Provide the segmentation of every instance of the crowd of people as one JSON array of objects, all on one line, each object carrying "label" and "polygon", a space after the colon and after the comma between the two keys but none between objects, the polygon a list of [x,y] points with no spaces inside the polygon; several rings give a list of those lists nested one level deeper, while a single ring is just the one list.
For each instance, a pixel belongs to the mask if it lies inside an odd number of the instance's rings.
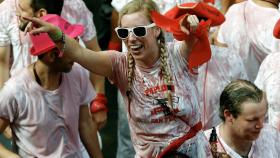
[{"label": "crowd of people", "polygon": [[280,87],[278,54],[280,50],[280,21],[279,0],[111,0],[112,9],[110,16],[111,25],[106,48],[105,43],[98,43],[97,32],[93,21],[95,17],[82,0],[4,0],[0,6],[0,132],[13,141],[11,151],[0,142],[0,158],[36,157],[103,158],[102,145],[99,130],[105,126],[109,107],[105,93],[104,78],[118,88],[118,100],[113,101],[118,107],[118,135],[117,158],[218,158],[222,157],[239,158],[280,158],[280,106],[277,93]]}]

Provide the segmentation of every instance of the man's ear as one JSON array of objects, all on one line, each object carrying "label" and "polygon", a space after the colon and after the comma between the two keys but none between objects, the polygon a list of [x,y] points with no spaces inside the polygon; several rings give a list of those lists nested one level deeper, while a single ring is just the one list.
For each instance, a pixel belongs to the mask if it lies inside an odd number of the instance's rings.
[{"label": "man's ear", "polygon": [[56,54],[55,53],[57,52],[49,52],[45,54],[44,57],[44,61],[48,63],[53,63],[54,62],[56,58]]},{"label": "man's ear", "polygon": [[37,12],[36,10],[35,16],[38,18],[42,17],[48,14],[46,9],[43,8],[39,9]]},{"label": "man's ear", "polygon": [[225,121],[228,122],[232,123],[234,118],[232,114],[231,114],[229,110],[225,109],[224,112]]}]

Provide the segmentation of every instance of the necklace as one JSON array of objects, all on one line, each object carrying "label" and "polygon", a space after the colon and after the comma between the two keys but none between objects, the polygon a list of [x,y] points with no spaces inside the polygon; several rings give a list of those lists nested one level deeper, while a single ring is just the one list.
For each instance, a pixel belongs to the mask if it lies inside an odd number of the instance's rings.
[{"label": "necklace", "polygon": [[[40,79],[37,73],[36,68],[36,61],[33,65],[33,71],[35,78],[36,82],[40,85],[42,86],[41,80]],[[61,84],[62,80],[62,75],[60,75],[59,82],[59,86]]]}]

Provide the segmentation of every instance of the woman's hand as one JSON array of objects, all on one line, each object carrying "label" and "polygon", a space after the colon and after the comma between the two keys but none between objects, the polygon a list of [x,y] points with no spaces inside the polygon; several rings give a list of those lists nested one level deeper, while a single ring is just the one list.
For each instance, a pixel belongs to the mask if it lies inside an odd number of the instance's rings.
[{"label": "woman's hand", "polygon": [[196,15],[186,15],[180,22],[181,30],[188,35],[196,32],[197,27],[198,29],[199,21]]},{"label": "woman's hand", "polygon": [[53,25],[38,18],[34,17],[23,17],[24,19],[29,21],[30,23],[28,24],[26,30],[25,28],[25,32],[28,32],[34,35],[36,35],[40,33],[48,33],[50,37],[52,37],[56,35],[58,31],[59,33],[60,31],[60,29],[56,26]]},{"label": "woman's hand", "polygon": [[181,19],[180,22],[180,27],[182,31],[188,35],[188,38],[184,40],[184,41],[181,46],[181,50],[180,51],[182,56],[187,60],[189,60],[189,56],[191,51],[196,43],[197,43],[197,39],[198,40],[194,33],[195,33],[199,25],[199,21],[196,15],[187,15]]}]

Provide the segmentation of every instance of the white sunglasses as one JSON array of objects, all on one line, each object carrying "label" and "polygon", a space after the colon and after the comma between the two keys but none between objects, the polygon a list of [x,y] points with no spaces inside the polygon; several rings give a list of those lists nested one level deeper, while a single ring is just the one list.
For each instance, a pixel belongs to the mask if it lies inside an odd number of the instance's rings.
[{"label": "white sunglasses", "polygon": [[131,32],[132,32],[134,36],[138,37],[142,37],[146,36],[147,32],[147,29],[156,26],[155,23],[151,23],[151,24],[144,26],[140,26],[129,28],[123,28],[119,27],[115,28],[115,30],[117,34],[117,35],[120,39],[124,39],[128,38],[128,37],[130,33]]}]

